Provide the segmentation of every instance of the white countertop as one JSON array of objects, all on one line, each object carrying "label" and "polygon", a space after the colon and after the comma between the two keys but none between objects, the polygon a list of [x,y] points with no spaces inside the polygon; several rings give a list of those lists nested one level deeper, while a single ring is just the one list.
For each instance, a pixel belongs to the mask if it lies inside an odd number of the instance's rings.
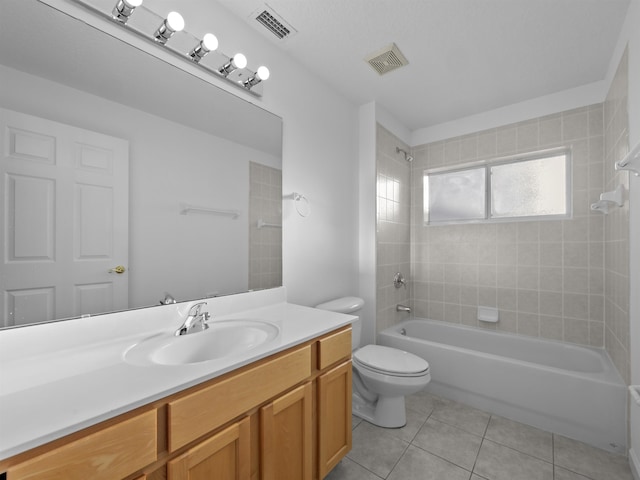
[{"label": "white countertop", "polygon": [[204,300],[209,304],[202,309],[211,313],[212,321],[242,319],[259,320],[274,324],[281,330],[274,340],[242,354],[199,363],[173,366],[152,364],[142,366],[126,362],[125,351],[158,333],[172,333],[180,326],[193,302],[164,306],[0,331],[0,461],[7,458],[162,398],[351,323],[354,317],[286,303],[286,289],[278,288]]}]

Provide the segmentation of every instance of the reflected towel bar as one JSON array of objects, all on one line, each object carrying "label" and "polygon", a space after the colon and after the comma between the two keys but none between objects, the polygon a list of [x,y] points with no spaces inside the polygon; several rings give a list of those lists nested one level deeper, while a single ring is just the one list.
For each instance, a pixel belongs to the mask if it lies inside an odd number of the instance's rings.
[{"label": "reflected towel bar", "polygon": [[230,217],[236,219],[239,217],[241,212],[234,210],[228,210],[206,207],[198,206],[187,204],[180,204],[180,215],[186,215],[190,213],[195,213],[217,215]]},{"label": "reflected towel bar", "polygon": [[257,228],[260,229],[264,227],[278,228],[282,228],[282,225],[272,223],[268,223],[261,219],[260,218],[257,222]]}]

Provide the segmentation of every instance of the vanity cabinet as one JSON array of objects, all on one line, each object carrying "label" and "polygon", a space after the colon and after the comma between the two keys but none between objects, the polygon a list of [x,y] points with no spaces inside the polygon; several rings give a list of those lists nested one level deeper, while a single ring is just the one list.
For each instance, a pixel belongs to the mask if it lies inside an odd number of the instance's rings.
[{"label": "vanity cabinet", "polygon": [[245,418],[186,451],[185,453],[176,458],[169,461],[167,465],[168,480],[250,480],[250,418]]},{"label": "vanity cabinet", "polygon": [[312,424],[313,420],[312,406],[313,402],[312,383],[308,382],[303,385],[284,395],[260,409],[260,454],[262,471],[261,480],[297,479],[302,480],[312,480],[313,428]]},{"label": "vanity cabinet", "polygon": [[352,368],[351,361],[343,363],[318,377],[318,438],[319,460],[319,478],[324,478],[352,448],[352,427],[351,418],[352,396]]},{"label": "vanity cabinet", "polygon": [[5,472],[7,480],[118,480],[318,480],[323,478],[351,448],[351,328],[347,326],[170,396],[128,413],[0,462],[0,473]]}]

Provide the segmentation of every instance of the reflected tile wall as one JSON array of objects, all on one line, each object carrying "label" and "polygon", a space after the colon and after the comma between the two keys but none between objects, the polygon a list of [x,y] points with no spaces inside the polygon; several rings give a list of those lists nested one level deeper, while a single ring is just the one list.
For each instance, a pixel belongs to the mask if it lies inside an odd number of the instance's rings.
[{"label": "reflected tile wall", "polygon": [[[377,125],[376,153],[377,183],[377,238],[376,242],[377,260],[377,277],[376,326],[377,332],[392,325],[409,315],[395,311],[397,303],[409,305],[411,279],[410,246],[410,192],[411,164],[404,159],[404,155],[396,152],[396,146],[409,151],[409,147],[380,125]],[[407,288],[394,288],[393,279],[397,272],[401,272],[407,280]]]},{"label": "reflected tile wall", "polygon": [[258,228],[257,224],[259,220],[275,225],[282,225],[282,175],[281,170],[252,162],[250,162],[249,235],[249,289],[260,289],[277,287],[282,285],[282,228],[270,226],[268,227]]},{"label": "reflected tile wall", "polygon": [[[613,208],[604,220],[605,291],[605,346],[614,363],[626,382],[630,384],[630,346],[629,293],[630,289],[629,270],[629,205],[627,200],[622,208]],[[625,50],[604,104],[605,162],[605,191],[613,190],[619,185],[623,185],[627,193],[629,185],[629,173],[625,171],[614,171],[615,162],[623,158],[629,150],[628,129],[628,56]]]},{"label": "reflected tile wall", "polygon": [[[604,345],[605,243],[603,214],[590,211],[590,204],[598,200],[604,184],[603,151],[603,104],[589,106],[455,138],[414,147],[412,169],[412,305],[416,316],[580,344],[600,347]],[[422,173],[425,168],[442,167],[530,152],[567,145],[572,150],[573,218],[569,220],[532,221],[441,226],[424,226],[423,221],[423,196]],[[499,324],[485,324],[477,320],[477,306],[497,307],[500,312]]]}]

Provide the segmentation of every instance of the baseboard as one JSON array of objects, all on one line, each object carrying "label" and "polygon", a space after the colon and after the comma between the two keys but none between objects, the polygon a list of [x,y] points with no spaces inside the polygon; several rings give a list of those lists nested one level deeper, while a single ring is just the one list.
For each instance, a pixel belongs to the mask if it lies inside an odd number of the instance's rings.
[{"label": "baseboard", "polygon": [[640,480],[640,462],[637,455],[636,454],[633,449],[629,449],[629,462],[632,473],[633,476],[635,480]]}]

